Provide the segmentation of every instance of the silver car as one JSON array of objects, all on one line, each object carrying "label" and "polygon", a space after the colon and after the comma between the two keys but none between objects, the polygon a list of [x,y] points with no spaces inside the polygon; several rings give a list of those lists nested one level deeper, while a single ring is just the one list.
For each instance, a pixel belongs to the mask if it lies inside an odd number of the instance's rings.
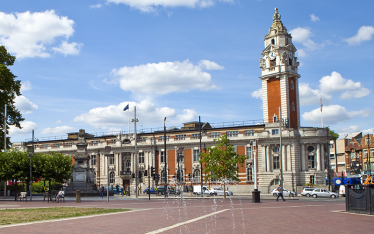
[{"label": "silver car", "polygon": [[[220,196],[224,196],[224,193],[223,188],[215,188],[213,189],[216,194],[216,195]],[[230,196],[234,194],[230,191],[228,190],[224,191],[226,192],[226,196]]]},{"label": "silver car", "polygon": [[312,193],[311,192],[311,196],[314,198],[321,197],[330,197],[334,199],[335,198],[339,197],[339,194],[334,192],[331,192],[325,189],[314,189]]},{"label": "silver car", "polygon": [[302,196],[310,197],[312,192],[316,189],[314,188],[304,188],[301,193]]},{"label": "silver car", "polygon": [[[297,193],[293,192],[294,191],[289,191],[285,189],[283,189],[283,196],[286,197],[284,196],[288,196],[292,197],[297,196]],[[278,188],[274,189],[271,193],[275,198],[278,194],[280,192],[276,189]]]}]

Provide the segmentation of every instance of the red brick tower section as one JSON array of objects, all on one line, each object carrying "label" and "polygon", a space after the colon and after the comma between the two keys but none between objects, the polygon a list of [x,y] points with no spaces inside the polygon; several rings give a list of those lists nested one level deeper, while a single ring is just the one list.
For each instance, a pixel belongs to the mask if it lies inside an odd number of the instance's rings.
[{"label": "red brick tower section", "polygon": [[281,17],[276,7],[273,17],[273,23],[264,39],[265,45],[265,49],[261,52],[262,56],[260,59],[260,67],[262,71],[262,75],[260,78],[262,81],[262,91],[263,107],[264,123],[278,123],[280,117],[279,114],[279,107],[281,107],[281,117],[290,128],[298,128],[300,125],[298,83],[299,76],[298,69],[299,63],[294,55],[296,51],[296,49],[292,43],[292,36],[288,33],[281,20]]}]

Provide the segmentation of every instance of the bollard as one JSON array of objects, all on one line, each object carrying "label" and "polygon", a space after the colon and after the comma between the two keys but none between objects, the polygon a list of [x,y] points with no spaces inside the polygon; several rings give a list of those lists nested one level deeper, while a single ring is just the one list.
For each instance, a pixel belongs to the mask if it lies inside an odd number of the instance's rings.
[{"label": "bollard", "polygon": [[76,203],[80,203],[81,201],[81,191],[80,190],[76,190]]}]

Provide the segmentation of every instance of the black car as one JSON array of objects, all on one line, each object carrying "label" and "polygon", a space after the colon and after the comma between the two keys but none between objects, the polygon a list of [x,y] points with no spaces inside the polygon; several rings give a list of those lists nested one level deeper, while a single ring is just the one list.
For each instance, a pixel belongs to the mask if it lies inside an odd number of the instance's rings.
[{"label": "black car", "polygon": [[[156,189],[156,195],[164,195],[165,193],[165,191],[164,186],[158,186]],[[174,194],[175,192],[174,188],[169,186],[168,189],[168,193],[170,194]]]}]

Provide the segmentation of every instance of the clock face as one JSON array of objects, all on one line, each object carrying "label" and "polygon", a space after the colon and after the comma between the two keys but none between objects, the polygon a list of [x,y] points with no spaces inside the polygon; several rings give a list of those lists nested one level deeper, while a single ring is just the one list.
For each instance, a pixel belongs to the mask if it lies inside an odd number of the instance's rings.
[{"label": "clock face", "polygon": [[289,51],[289,58],[292,59],[293,57],[293,55],[291,51]]},{"label": "clock face", "polygon": [[269,59],[272,60],[274,60],[276,57],[276,53],[274,51],[270,51],[269,55]]}]

